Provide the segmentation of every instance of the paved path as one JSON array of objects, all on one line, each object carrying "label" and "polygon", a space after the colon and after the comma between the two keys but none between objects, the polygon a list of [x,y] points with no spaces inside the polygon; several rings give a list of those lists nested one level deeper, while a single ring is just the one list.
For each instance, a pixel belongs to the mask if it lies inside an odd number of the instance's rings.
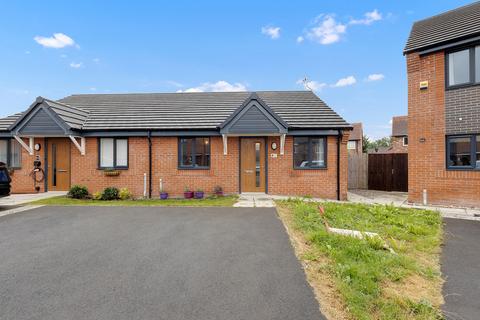
[{"label": "paved path", "polygon": [[438,210],[444,218],[453,218],[480,221],[480,209],[476,209],[452,207],[428,206],[416,205],[412,205],[407,202],[408,193],[399,192],[390,192],[370,190],[349,190],[348,197],[349,202],[371,204],[391,204],[400,207],[421,209],[434,210]]},{"label": "paved path", "polygon": [[113,319],[218,320],[255,319],[289,320],[306,319],[323,319],[311,288],[307,283],[302,268],[295,255],[283,226],[273,208],[216,208],[78,207],[43,207],[0,218],[0,319]]},{"label": "paved path", "polygon": [[275,207],[275,204],[272,196],[262,193],[242,193],[239,197],[238,202],[233,206],[236,207]]},{"label": "paved path", "polygon": [[9,196],[0,198],[0,207],[13,206],[17,206],[25,204],[34,201],[53,197],[65,195],[67,194],[67,192],[61,191],[50,191],[48,192],[28,194],[13,194]]},{"label": "paved path", "polygon": [[480,222],[455,219],[444,219],[445,223],[445,245],[443,249],[442,260],[442,272],[446,281],[444,285],[443,292],[446,302],[443,309],[446,319],[471,320],[479,320],[480,314]]}]

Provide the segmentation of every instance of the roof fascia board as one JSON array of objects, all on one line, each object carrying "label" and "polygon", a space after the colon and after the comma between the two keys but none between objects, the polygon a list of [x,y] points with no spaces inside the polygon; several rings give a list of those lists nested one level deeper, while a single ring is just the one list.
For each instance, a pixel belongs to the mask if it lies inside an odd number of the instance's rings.
[{"label": "roof fascia board", "polygon": [[480,41],[480,36],[475,36],[477,37],[472,37],[470,38],[441,45],[436,45],[430,48],[422,50],[415,50],[415,49],[405,52],[405,54],[411,53],[417,51],[419,51],[418,52],[420,56],[443,50],[448,49],[455,47],[472,43]]},{"label": "roof fascia board", "polygon": [[150,131],[152,137],[166,137],[189,136],[220,136],[220,132],[213,130],[120,130],[112,131],[93,130],[89,131],[83,131],[81,136],[86,137],[143,137],[147,137]]}]

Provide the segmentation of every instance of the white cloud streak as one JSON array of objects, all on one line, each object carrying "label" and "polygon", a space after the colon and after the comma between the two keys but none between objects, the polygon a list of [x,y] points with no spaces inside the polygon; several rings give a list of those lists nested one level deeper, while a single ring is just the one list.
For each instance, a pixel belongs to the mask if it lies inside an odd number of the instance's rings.
[{"label": "white cloud streak", "polygon": [[55,33],[52,37],[48,37],[38,36],[34,37],[34,40],[39,44],[45,47],[50,48],[55,48],[57,49],[75,45],[75,41],[70,37],[62,33]]},{"label": "white cloud streak", "polygon": [[79,62],[80,63],[71,62],[70,64],[70,68],[71,67],[75,69],[81,68],[83,65],[83,63]]},{"label": "white cloud streak", "polygon": [[382,20],[382,14],[376,9],[374,9],[374,10],[370,12],[366,12],[363,19],[354,19],[350,20],[349,24],[354,25],[370,25],[374,22]]},{"label": "white cloud streak", "polygon": [[280,36],[280,32],[281,28],[280,27],[266,26],[264,28],[263,26],[261,30],[262,34],[269,36],[272,39],[278,39]]},{"label": "white cloud streak", "polygon": [[232,84],[223,80],[221,80],[213,83],[205,82],[199,86],[190,88],[183,90],[178,90],[177,92],[205,92],[236,92],[247,91],[246,85],[239,83],[234,83]]},{"label": "white cloud streak", "polygon": [[306,32],[306,37],[312,41],[325,45],[331,44],[339,41],[341,36],[341,35],[345,33],[347,29],[346,25],[336,22],[334,15],[321,15],[316,18],[314,23],[315,25]]},{"label": "white cloud streak", "polygon": [[337,81],[333,86],[334,87],[342,87],[354,85],[357,81],[355,77],[353,76],[347,76],[349,77],[342,78]]},{"label": "white cloud streak", "polygon": [[327,86],[327,84],[311,80],[306,81],[306,83],[304,79],[299,79],[296,83],[303,86],[306,90],[319,91],[323,89],[323,88]]},{"label": "white cloud streak", "polygon": [[379,81],[384,79],[386,77],[382,74],[370,74],[369,76],[368,74],[367,80],[368,82]]}]

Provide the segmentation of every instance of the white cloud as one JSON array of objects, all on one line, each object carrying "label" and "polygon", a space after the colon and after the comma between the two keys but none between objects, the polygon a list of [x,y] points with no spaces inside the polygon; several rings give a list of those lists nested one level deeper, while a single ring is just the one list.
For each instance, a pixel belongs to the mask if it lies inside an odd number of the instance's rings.
[{"label": "white cloud", "polygon": [[34,37],[34,40],[39,44],[45,47],[52,48],[62,48],[75,45],[75,41],[73,39],[66,35],[62,33],[55,33],[52,37],[48,37],[38,36]]},{"label": "white cloud", "polygon": [[309,39],[324,45],[331,44],[339,41],[341,36],[341,35],[345,33],[347,28],[346,25],[339,23],[336,21],[333,15],[320,15],[315,19],[314,26],[307,31],[306,36]]},{"label": "white cloud", "polygon": [[280,36],[280,32],[281,28],[280,27],[267,26],[262,28],[261,30],[262,34],[269,36],[272,39],[278,39]]},{"label": "white cloud", "polygon": [[369,76],[368,74],[367,81],[371,82],[374,81],[379,81],[384,79],[386,77],[382,74],[370,74]]},{"label": "white cloud", "polygon": [[306,90],[319,91],[327,85],[326,83],[321,83],[316,81],[308,80],[307,79],[306,83],[304,79],[299,79],[296,83],[300,85],[303,85]]},{"label": "white cloud", "polygon": [[230,84],[229,82],[221,80],[214,83],[207,82],[202,84],[199,86],[190,88],[183,90],[179,90],[176,92],[234,92],[247,91],[247,88],[245,84],[239,83]]},{"label": "white cloud", "polygon": [[296,40],[298,44],[299,43],[302,43],[304,41],[304,37],[302,36],[298,36]]},{"label": "white cloud", "polygon": [[366,12],[363,19],[354,19],[350,20],[349,24],[356,25],[356,24],[365,25],[371,25],[373,22],[382,20],[382,14],[376,9],[374,9],[374,10],[370,12]]},{"label": "white cloud", "polygon": [[79,62],[80,63],[71,62],[70,64],[70,68],[71,67],[75,69],[81,68],[83,65],[83,63]]},{"label": "white cloud", "polygon": [[92,87],[88,89],[91,91],[97,91],[97,88],[96,87]]},{"label": "white cloud", "polygon": [[333,86],[334,87],[342,87],[354,85],[357,81],[354,76],[347,76],[349,77],[339,79]]}]

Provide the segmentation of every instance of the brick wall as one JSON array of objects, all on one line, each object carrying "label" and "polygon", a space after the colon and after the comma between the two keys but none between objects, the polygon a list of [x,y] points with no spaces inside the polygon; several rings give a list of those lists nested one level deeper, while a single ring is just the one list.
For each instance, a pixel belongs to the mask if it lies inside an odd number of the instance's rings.
[{"label": "brick wall", "polygon": [[[337,199],[337,171],[336,167],[337,161],[337,137],[328,137],[327,141],[327,168],[314,170],[299,170],[293,169],[293,137],[287,136],[285,144],[285,153],[282,157],[279,153],[279,148],[276,152],[270,149],[271,143],[275,141],[279,146],[279,139],[271,136],[268,140],[269,153],[268,162],[268,186],[270,194],[303,196],[307,195],[324,198]],[[348,135],[345,135],[342,140],[341,147],[341,182],[340,186],[341,192],[341,199],[345,200],[347,196],[348,170],[348,158],[346,145],[348,140]],[[278,153],[277,159],[271,157],[271,153]]]},{"label": "brick wall", "polygon": [[[212,193],[215,186],[220,185],[226,194],[239,193],[239,138],[229,137],[228,142],[228,155],[223,155],[223,143],[221,137],[211,137],[211,164],[210,169],[202,170],[186,170],[178,169],[178,137],[153,137],[152,142],[153,159],[152,164],[152,197],[159,197],[159,180],[162,179],[165,191],[172,197],[182,196],[185,186],[191,190],[202,189],[208,194]],[[281,157],[279,147],[276,151],[270,150],[271,143],[275,140],[279,146],[279,137],[271,137],[267,139],[268,155],[268,186],[270,194],[297,195],[301,196],[308,195],[318,197],[336,199],[336,171],[337,137],[328,137],[327,169],[311,170],[293,170],[293,137],[286,137],[285,154]],[[148,139],[143,137],[129,138],[129,169],[120,171],[120,176],[105,176],[103,170],[98,170],[98,138],[86,138],[86,155],[82,156],[78,150],[72,146],[71,151],[71,184],[86,185],[91,193],[100,191],[107,187],[112,186],[120,188],[126,187],[138,197],[143,196],[144,186],[144,173],[148,173]],[[28,175],[31,170],[34,157],[24,151],[22,156],[23,168],[15,172],[13,178],[13,192],[34,192],[33,180]],[[346,200],[347,190],[347,148],[348,134],[342,139],[341,150],[341,198]],[[41,138],[42,148],[40,154],[43,160],[45,147]],[[272,158],[271,153],[276,153],[278,158]],[[40,185],[42,192],[44,184]]]},{"label": "brick wall", "polygon": [[469,87],[450,90],[445,91],[446,109],[446,133],[451,134],[480,133],[480,86]]},{"label": "brick wall", "polygon": [[[42,146],[39,152],[35,151],[34,155],[30,155],[24,148],[21,148],[22,152],[21,167],[20,169],[15,169],[11,175],[12,181],[12,193],[31,193],[35,192],[35,186],[40,186],[40,192],[44,192],[44,182],[35,183],[33,179],[30,175],[33,168],[33,163],[36,157],[34,156],[39,155],[42,163],[42,168],[45,168],[44,154],[45,148],[45,142],[43,138],[36,138],[33,143],[38,143]],[[24,141],[28,146],[29,142],[28,139],[24,139]]]},{"label": "brick wall", "polygon": [[[428,193],[428,202],[434,204],[469,206],[480,206],[480,171],[456,171],[446,170],[445,156],[445,93],[444,70],[444,53],[440,52],[420,57],[417,53],[407,54],[408,92],[408,122],[409,144],[409,202],[422,203],[422,192],[425,188]],[[419,81],[429,81],[429,88],[425,90],[419,90]]]}]

